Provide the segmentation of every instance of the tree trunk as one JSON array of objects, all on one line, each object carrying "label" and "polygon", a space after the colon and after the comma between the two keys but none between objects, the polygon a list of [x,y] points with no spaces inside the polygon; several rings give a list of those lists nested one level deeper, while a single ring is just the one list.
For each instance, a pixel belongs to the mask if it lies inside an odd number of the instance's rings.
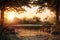
[{"label": "tree trunk", "polygon": [[6,39],[2,37],[4,36],[5,38],[4,29],[4,12],[5,8],[6,7],[2,6],[1,11],[1,25],[0,30],[1,34],[0,32],[0,38],[1,40],[4,39],[4,40]]},{"label": "tree trunk", "polygon": [[59,22],[59,5],[60,1],[58,0],[57,0],[56,7],[56,23],[58,26]]}]

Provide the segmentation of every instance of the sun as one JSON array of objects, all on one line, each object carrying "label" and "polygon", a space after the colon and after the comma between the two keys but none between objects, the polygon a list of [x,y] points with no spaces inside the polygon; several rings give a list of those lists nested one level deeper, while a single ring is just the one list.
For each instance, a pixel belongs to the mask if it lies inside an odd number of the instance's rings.
[{"label": "sun", "polygon": [[7,18],[7,19],[11,21],[14,20],[15,16],[16,13],[13,11],[9,12],[8,11]]}]

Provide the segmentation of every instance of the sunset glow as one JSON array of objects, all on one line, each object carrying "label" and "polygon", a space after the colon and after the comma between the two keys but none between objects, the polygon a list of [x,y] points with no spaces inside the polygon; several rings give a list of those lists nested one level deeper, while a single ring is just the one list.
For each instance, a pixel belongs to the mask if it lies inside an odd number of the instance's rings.
[{"label": "sunset glow", "polygon": [[9,10],[5,11],[5,16],[8,20],[13,21],[15,17],[16,18],[23,20],[24,18],[28,20],[35,17],[38,17],[40,21],[44,22],[45,21],[50,21],[55,17],[55,13],[52,11],[47,7],[41,8],[43,9],[42,12],[38,12],[39,6],[35,6],[31,5],[31,8],[26,6],[22,6],[23,9],[25,9],[25,11],[21,13],[20,11],[18,12],[14,9],[9,8]]}]

